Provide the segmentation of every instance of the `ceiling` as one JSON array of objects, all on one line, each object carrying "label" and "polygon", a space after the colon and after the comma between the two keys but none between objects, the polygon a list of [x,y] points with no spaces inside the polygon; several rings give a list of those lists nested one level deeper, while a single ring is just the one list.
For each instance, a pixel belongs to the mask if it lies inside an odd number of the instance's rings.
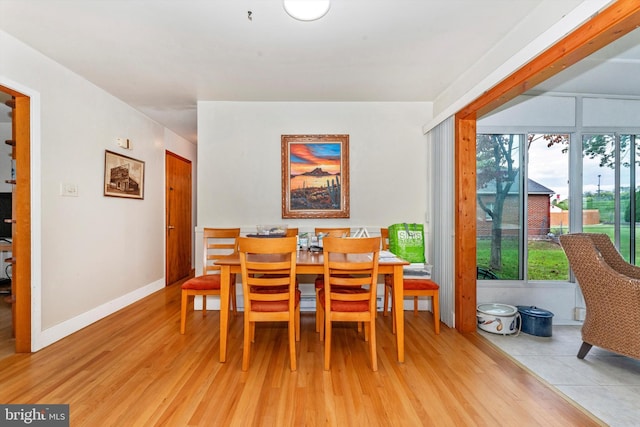
[{"label": "ceiling", "polygon": [[[584,1],[574,0],[333,0],[329,13],[319,21],[303,22],[294,20],[285,13],[280,0],[20,0],[0,0],[0,29],[13,36],[129,104],[195,144],[197,138],[196,101],[360,101],[365,102],[420,101],[433,102],[478,62],[488,62],[495,69]],[[637,38],[613,46],[574,66],[578,76],[560,75],[535,89],[578,91],[589,81],[589,92],[630,93],[629,86],[640,92],[640,43]],[[627,83],[623,89],[616,86],[623,81]]]}]

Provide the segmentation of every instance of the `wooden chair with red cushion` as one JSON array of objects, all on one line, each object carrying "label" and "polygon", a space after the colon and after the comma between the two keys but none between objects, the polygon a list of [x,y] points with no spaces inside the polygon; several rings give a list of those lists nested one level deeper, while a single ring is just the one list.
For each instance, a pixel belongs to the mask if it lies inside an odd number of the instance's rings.
[{"label": "wooden chair with red cushion", "polygon": [[376,313],[377,285],[380,242],[380,237],[366,238],[328,238],[324,239],[324,285],[319,292],[318,309],[324,321],[321,325],[320,335],[324,337],[325,346],[324,369],[330,370],[332,323],[348,321],[364,323],[365,340],[369,341],[372,371],[377,371],[376,339],[375,325]]},{"label": "wooden chair with red cushion", "polygon": [[249,366],[251,350],[251,344],[255,338],[255,322],[288,322],[290,365],[291,371],[296,371],[296,352],[295,341],[300,341],[300,298],[301,292],[296,287],[296,268],[297,246],[296,237],[271,238],[265,239],[261,238],[241,237],[238,241],[238,248],[240,257],[244,303],[244,340],[242,370],[247,371]]},{"label": "wooden chair with red cushion", "polygon": [[[414,301],[414,315],[417,315],[418,309],[418,297],[431,297],[432,301],[432,309],[434,317],[434,326],[436,335],[440,333],[439,298],[439,285],[430,279],[405,277],[403,283],[403,296],[408,297],[413,297]],[[385,275],[384,299],[383,310],[383,316],[387,316],[388,310],[388,304],[389,296],[391,296],[392,302],[391,313],[395,308],[395,301],[393,301],[393,278],[389,275]],[[381,228],[382,250],[389,250],[388,228]],[[396,332],[395,318],[394,316],[393,333]]]},{"label": "wooden chair with red cushion", "polygon": [[[181,317],[180,330],[181,334],[185,334],[186,322],[186,314],[189,297],[203,296],[203,316],[206,316],[206,299],[208,295],[220,295],[220,267],[214,264],[215,260],[233,253],[236,251],[236,240],[240,234],[240,228],[204,228],[203,233],[203,270],[202,274],[188,280],[181,285]],[[235,284],[235,274],[231,274],[230,298],[232,310],[235,316],[237,314]]]},{"label": "wooden chair with red cushion", "polygon": [[[403,297],[413,297],[414,301],[414,315],[418,314],[418,297],[431,297],[435,333],[439,335],[440,331],[439,298],[439,285],[431,279],[421,278],[414,278],[405,276],[403,282]],[[396,331],[395,316],[396,302],[393,297],[393,292],[391,292],[392,298],[391,309],[393,320],[393,326],[392,328],[394,335]],[[391,277],[387,276],[385,279],[385,286],[392,289],[393,283]],[[403,303],[399,302],[400,309],[403,309]]]},{"label": "wooden chair with red cushion", "polygon": [[[316,227],[314,231],[316,236],[322,234],[328,237],[349,237],[351,232],[350,228],[348,227],[330,228]],[[318,301],[318,294],[319,290],[323,288],[324,282],[324,275],[318,275],[315,280],[316,301]],[[320,325],[322,324],[323,320],[319,315],[316,309],[316,332],[320,332]]]}]

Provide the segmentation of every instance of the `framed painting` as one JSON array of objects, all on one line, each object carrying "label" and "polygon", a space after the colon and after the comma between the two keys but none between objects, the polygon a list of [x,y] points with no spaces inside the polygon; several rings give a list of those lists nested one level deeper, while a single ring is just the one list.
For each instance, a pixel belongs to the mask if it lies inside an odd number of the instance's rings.
[{"label": "framed painting", "polygon": [[349,197],[349,135],[281,135],[282,180],[282,218],[349,218],[350,214]]},{"label": "framed painting", "polygon": [[137,160],[111,151],[105,150],[104,189],[104,195],[107,196],[140,199],[144,199],[144,181],[145,165],[144,161]]}]

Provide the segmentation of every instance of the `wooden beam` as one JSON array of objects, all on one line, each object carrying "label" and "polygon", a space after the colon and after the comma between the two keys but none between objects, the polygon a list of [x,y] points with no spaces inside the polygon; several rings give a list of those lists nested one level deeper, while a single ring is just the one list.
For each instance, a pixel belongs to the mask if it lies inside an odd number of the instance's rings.
[{"label": "wooden beam", "polygon": [[475,199],[476,177],[476,119],[460,119],[456,116],[455,129],[457,142],[455,149],[455,167],[458,172],[454,181],[457,201],[456,208],[455,233],[456,239],[455,274],[456,290],[455,313],[455,326],[461,332],[470,332],[475,331],[477,326],[476,315],[476,206]]},{"label": "wooden beam", "polygon": [[543,81],[585,58],[594,52],[632,31],[640,26],[640,2],[636,0],[618,0],[548,49],[526,64],[462,109],[456,115],[456,134],[455,138],[456,150],[456,232],[455,239],[456,253],[455,292],[456,328],[461,332],[468,332],[476,329],[476,228],[475,224],[476,196],[475,175],[476,171],[475,156],[476,124],[477,117],[484,115],[531,89]]},{"label": "wooden beam", "polygon": [[13,257],[15,261],[13,265],[13,279],[15,283],[15,321],[16,353],[31,352],[31,230],[30,189],[30,98],[23,95],[15,97],[16,105],[13,119],[16,162],[16,183],[14,193],[15,226],[13,236]]}]

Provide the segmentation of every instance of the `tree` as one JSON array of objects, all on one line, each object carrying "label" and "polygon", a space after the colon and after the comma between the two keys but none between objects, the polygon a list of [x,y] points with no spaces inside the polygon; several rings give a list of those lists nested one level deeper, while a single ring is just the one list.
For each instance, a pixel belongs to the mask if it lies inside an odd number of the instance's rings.
[{"label": "tree", "polygon": [[479,207],[492,219],[490,268],[498,271],[502,269],[502,225],[504,204],[508,194],[519,172],[519,168],[514,157],[514,151],[518,152],[519,140],[513,135],[479,134],[477,138],[477,190],[485,188],[491,185],[495,187],[495,196],[492,206],[485,204],[479,192],[477,198]]}]

